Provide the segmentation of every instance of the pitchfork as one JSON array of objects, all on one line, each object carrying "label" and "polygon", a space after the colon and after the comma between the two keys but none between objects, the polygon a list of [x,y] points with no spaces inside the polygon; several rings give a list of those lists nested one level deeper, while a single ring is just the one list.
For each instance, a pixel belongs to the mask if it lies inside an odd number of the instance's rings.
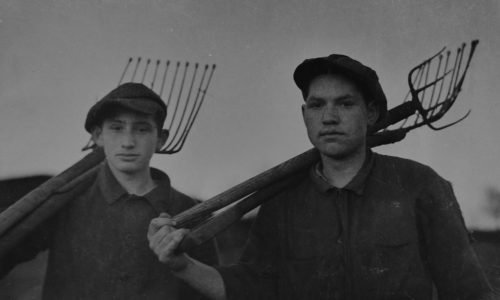
[{"label": "pitchfork", "polygon": [[[147,85],[165,100],[167,108],[167,118],[165,121],[165,127],[170,133],[164,147],[156,153],[165,154],[173,154],[179,152],[182,148],[198,114],[203,103],[215,69],[215,64],[210,65],[205,64],[201,73],[201,77],[198,78],[200,71],[199,63],[190,64],[189,62],[182,63],[178,61],[175,65],[168,60],[163,62],[159,59],[154,62],[154,68],[149,68],[153,61],[151,58],[145,59],[137,57],[134,62],[134,58],[130,57],[123,71],[118,84],[125,82],[139,82]],[[164,89],[167,82],[170,82],[167,97],[163,98]],[[90,141],[82,150],[86,150],[96,146]],[[131,64],[134,64],[133,70],[129,71]],[[157,80],[161,77],[161,81],[157,85]],[[188,85],[187,92],[185,92],[186,83]],[[173,73],[168,70],[174,68]]]},{"label": "pitchfork", "polygon": [[[474,39],[468,48],[464,42],[455,52],[446,51],[446,46],[434,55],[413,68],[409,73],[408,78],[409,90],[402,104],[391,110],[386,120],[376,125],[369,137],[373,141],[372,146],[396,142],[402,140],[408,132],[425,125],[434,130],[442,130],[458,123],[466,118],[469,114],[470,110],[462,117],[452,122],[438,126],[434,124],[443,117],[454,104],[460,91],[476,47],[479,41]],[[464,57],[466,61],[463,68]]]}]

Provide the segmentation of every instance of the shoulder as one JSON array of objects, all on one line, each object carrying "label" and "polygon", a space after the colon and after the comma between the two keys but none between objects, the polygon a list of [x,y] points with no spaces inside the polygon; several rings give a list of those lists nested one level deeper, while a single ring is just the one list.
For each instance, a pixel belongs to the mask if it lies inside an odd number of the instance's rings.
[{"label": "shoulder", "polygon": [[193,199],[193,198],[187,195],[172,187],[171,187],[169,192],[169,196],[166,200],[167,208],[168,206],[167,212],[172,215],[176,215],[200,203],[201,201]]},{"label": "shoulder", "polygon": [[[286,207],[287,202],[288,203],[294,199],[301,198],[305,191],[311,188],[313,184],[310,175],[312,167],[308,167],[294,173],[286,178],[286,184],[282,181],[275,182],[271,184],[266,187],[268,191],[275,189],[278,191],[274,193],[272,191],[268,201],[267,199],[261,206],[261,210],[266,211],[270,211],[271,214],[275,214],[279,210]],[[284,186],[281,184],[285,184]]]},{"label": "shoulder", "polygon": [[412,178],[437,177],[441,177],[434,169],[429,166],[419,162],[409,159],[395,156],[385,155],[377,153],[373,153],[374,157],[374,172],[382,172],[387,175],[390,174],[394,174],[398,176],[406,175],[408,177]]},{"label": "shoulder", "polygon": [[201,202],[200,200],[197,200],[187,195],[172,187],[170,189],[170,196],[172,201],[179,202],[183,204],[188,208],[197,204]]}]

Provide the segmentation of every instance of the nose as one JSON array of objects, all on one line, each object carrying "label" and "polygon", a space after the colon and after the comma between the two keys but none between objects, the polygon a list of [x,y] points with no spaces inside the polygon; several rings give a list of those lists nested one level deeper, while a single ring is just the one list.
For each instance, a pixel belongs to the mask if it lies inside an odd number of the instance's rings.
[{"label": "nose", "polygon": [[325,124],[334,124],[339,123],[340,120],[339,111],[337,107],[333,105],[326,105],[323,112],[322,118],[322,122]]},{"label": "nose", "polygon": [[129,130],[127,130],[123,133],[122,138],[122,148],[129,149],[134,147],[136,142],[134,134]]}]

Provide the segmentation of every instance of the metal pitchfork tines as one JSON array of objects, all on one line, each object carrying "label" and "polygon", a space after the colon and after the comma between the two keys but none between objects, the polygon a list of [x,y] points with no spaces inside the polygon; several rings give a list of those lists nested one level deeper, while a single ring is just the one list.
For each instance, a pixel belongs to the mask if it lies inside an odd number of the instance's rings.
[{"label": "metal pitchfork tines", "polygon": [[425,125],[434,130],[441,130],[456,124],[466,118],[469,114],[470,110],[462,117],[455,121],[445,125],[437,126],[433,124],[442,118],[454,104],[461,89],[472,58],[479,40],[473,40],[468,48],[464,42],[455,52],[448,51],[444,48],[412,69],[408,76],[409,91],[402,104],[392,111],[386,120],[374,128],[372,137],[390,137],[391,143],[397,142],[405,137],[406,133],[421,126]]},{"label": "metal pitchfork tines", "polygon": [[[148,86],[153,90],[164,99],[167,107],[167,116],[165,122],[165,127],[169,132],[169,136],[163,148],[156,153],[165,154],[173,154],[179,152],[182,148],[198,114],[203,103],[215,69],[216,65],[205,64],[204,67],[200,67],[199,63],[190,64],[189,62],[182,63],[178,61],[174,63],[169,60],[164,61],[158,60],[154,61],[150,58],[144,59],[137,57],[134,64],[134,58],[130,57],[123,71],[118,84],[125,82],[139,82]],[[83,150],[93,148],[92,141],[83,148]],[[168,87],[168,94],[165,99],[163,96],[166,84]],[[133,70],[129,71],[131,64],[134,65]],[[199,77],[200,69],[203,69]],[[154,67],[150,68],[153,63]]]}]

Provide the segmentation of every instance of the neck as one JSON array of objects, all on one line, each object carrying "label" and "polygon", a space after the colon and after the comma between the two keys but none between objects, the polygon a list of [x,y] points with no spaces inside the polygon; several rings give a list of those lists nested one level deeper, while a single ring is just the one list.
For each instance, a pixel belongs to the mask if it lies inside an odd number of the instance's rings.
[{"label": "neck", "polygon": [[128,193],[141,196],[146,194],[156,187],[156,185],[150,174],[150,169],[148,168],[142,171],[134,173],[126,173],[116,170],[111,166],[110,167],[111,171],[117,180],[120,184]]},{"label": "neck", "polygon": [[329,183],[338,188],[342,188],[348,184],[352,179],[359,171],[363,165],[366,157],[366,152],[364,150],[346,157],[338,158],[331,157],[321,154],[321,159],[322,167],[321,171],[323,175],[328,181]]}]

